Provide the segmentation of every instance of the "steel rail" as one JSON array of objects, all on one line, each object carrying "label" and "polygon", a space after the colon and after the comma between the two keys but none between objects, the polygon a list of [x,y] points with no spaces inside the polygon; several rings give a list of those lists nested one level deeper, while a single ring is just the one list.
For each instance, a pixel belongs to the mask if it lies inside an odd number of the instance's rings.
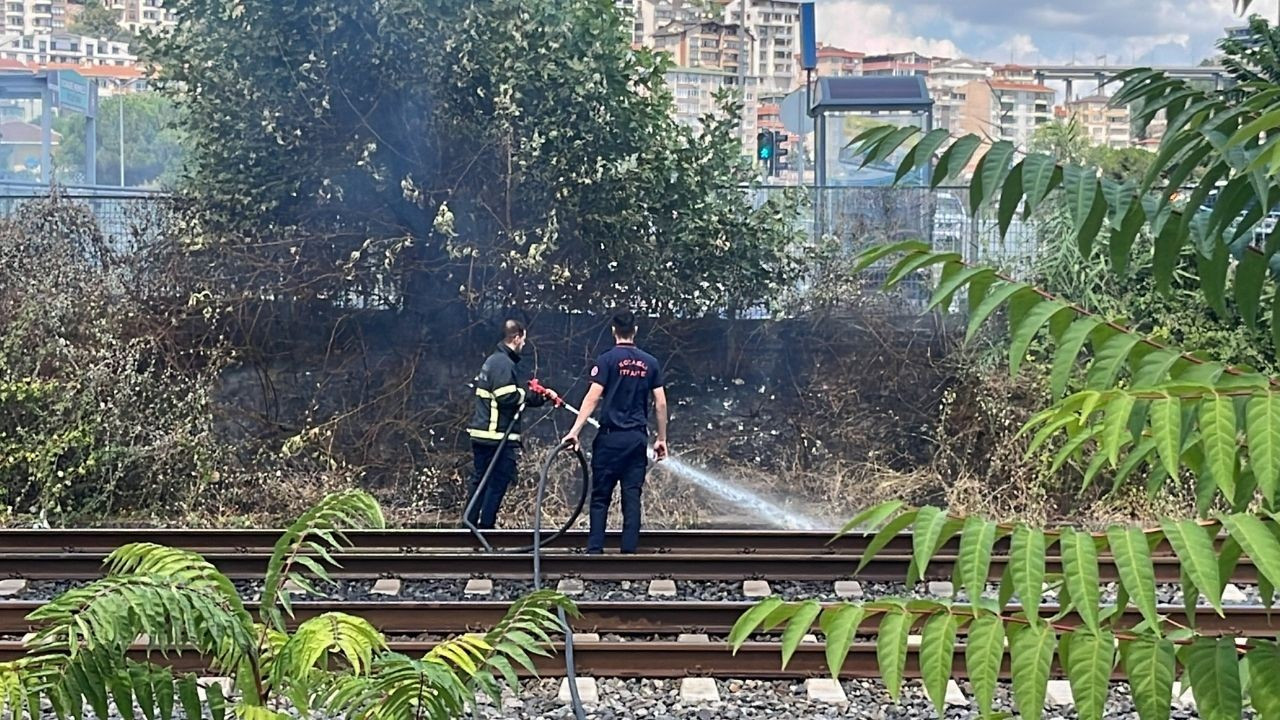
[{"label": "steel rail", "polygon": [[[269,553],[282,530],[268,529],[104,528],[46,529],[0,528],[0,552],[12,553],[21,552],[107,552],[129,542],[140,540],[204,552],[227,553]],[[810,554],[837,553],[861,556],[868,548],[874,535],[854,532],[834,539],[834,531],[732,530],[657,530],[644,531],[641,545],[649,552],[681,552],[706,551],[760,553],[792,552]],[[444,528],[412,528],[350,531],[345,534],[355,549],[403,552],[470,551],[481,547],[467,530]],[[486,531],[486,538],[497,548],[525,547],[532,543],[531,533],[526,530]],[[585,531],[570,531],[545,547],[552,549],[571,549],[585,547]],[[911,534],[897,534],[880,552],[890,554],[911,554]],[[1009,538],[998,539],[994,547],[995,554],[1008,554]],[[959,540],[953,539],[939,549],[941,554],[956,554]],[[1170,546],[1162,541],[1153,551],[1156,556],[1173,555]],[[609,535],[610,546],[617,546],[617,533]]]},{"label": "steel rail", "polygon": [[[786,669],[781,669],[780,644],[775,642],[746,642],[733,654],[723,642],[696,643],[663,641],[574,642],[576,671],[581,675],[624,678],[678,678],[696,676],[742,679],[785,679],[829,676],[824,643],[801,643]],[[840,674],[842,678],[880,678],[875,642],[854,642]],[[136,646],[128,652],[131,658],[169,665],[179,670],[204,673],[210,670],[209,659],[192,652],[162,654]],[[558,657],[563,647],[556,644],[552,657],[533,657],[538,677],[556,677],[565,674],[564,662]],[[436,646],[437,642],[392,640],[388,643],[391,650],[413,656],[422,656]],[[0,662],[14,660],[27,653],[21,641],[0,641]],[[919,646],[909,646],[905,674],[909,678],[919,678]],[[966,677],[963,645],[956,645],[953,676]],[[1007,656],[1000,677],[1009,678],[1009,666]],[[1051,674],[1061,678],[1061,671],[1055,662]],[[520,676],[530,676],[524,669],[518,669]]]},{"label": "steel rail", "polygon": [[[853,577],[857,557],[844,554],[751,553],[645,553],[597,556],[562,552],[543,553],[542,566],[545,576],[552,578],[571,576],[594,580],[631,580],[662,577],[678,580],[731,581],[756,578],[775,580],[824,581]],[[393,576],[411,580],[461,578],[480,576],[506,580],[529,579],[530,557],[523,553],[448,552],[410,553],[369,551],[345,553],[338,557],[342,566],[330,574],[336,579],[361,579]],[[39,580],[74,580],[100,577],[104,552],[0,553],[0,577],[15,577]],[[262,578],[270,555],[258,553],[205,553],[205,558],[234,580],[250,580]],[[913,561],[909,554],[879,554],[855,577],[875,582],[901,582]],[[1182,569],[1176,556],[1160,556],[1152,558],[1157,582],[1179,583]],[[956,557],[944,555],[931,559],[924,579],[952,579]],[[1255,585],[1258,574],[1252,563],[1243,557],[1233,573],[1232,581]],[[1100,581],[1119,581],[1118,569],[1110,556],[1099,557]],[[992,557],[989,579],[1001,579],[1008,557]],[[1045,567],[1049,574],[1062,573],[1060,558],[1049,557]]]},{"label": "steel rail", "polygon": [[[484,630],[494,626],[509,609],[509,603],[500,601],[393,601],[297,601],[292,603],[293,625],[327,612],[342,612],[361,616],[387,635],[443,635]],[[623,635],[673,635],[681,633],[703,633],[726,636],[741,614],[753,605],[749,602],[655,601],[585,601],[576,604],[581,616],[570,621],[575,631]],[[1280,619],[1273,611],[1259,607],[1227,607],[1221,617],[1212,608],[1201,607],[1196,610],[1195,627],[1203,634],[1224,634],[1236,637],[1275,637],[1280,628]],[[36,628],[26,619],[27,615],[43,604],[37,601],[0,601],[0,634],[23,634]],[[1135,627],[1143,618],[1134,608],[1127,608],[1118,620],[1117,628]],[[1184,623],[1186,614],[1181,606],[1163,606],[1157,609],[1160,614]],[[861,634],[873,634],[878,627],[878,616],[872,616],[861,628]],[[1054,605],[1042,605],[1039,612],[1045,619],[1056,617],[1061,609]],[[1079,619],[1073,612],[1060,621],[1078,625]],[[245,606],[256,615],[259,608],[258,602],[248,602]],[[1017,607],[1007,612],[1020,612]]]}]

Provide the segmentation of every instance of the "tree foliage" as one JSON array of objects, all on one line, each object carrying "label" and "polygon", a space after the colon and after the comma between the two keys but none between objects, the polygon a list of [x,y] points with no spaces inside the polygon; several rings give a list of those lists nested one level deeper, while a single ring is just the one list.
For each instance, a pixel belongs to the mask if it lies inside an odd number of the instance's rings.
[{"label": "tree foliage", "polygon": [[[1075,243],[1066,240],[1074,228],[1068,210],[1059,202],[1053,202],[1035,218],[1037,249],[1032,276],[1036,285],[1056,296],[1068,298],[1102,317],[1125,318],[1125,325],[1149,338],[1176,347],[1195,348],[1207,358],[1226,364],[1245,365],[1271,375],[1280,374],[1270,337],[1261,327],[1250,328],[1237,320],[1239,309],[1233,298],[1228,298],[1229,316],[1218,316],[1208,305],[1199,289],[1195,249],[1183,247],[1168,293],[1157,293],[1152,272],[1151,247],[1154,240],[1146,229],[1141,230],[1135,240],[1128,271],[1123,277],[1107,268],[1109,249],[1105,241],[1095,245],[1086,256]],[[1273,288],[1265,286],[1260,307],[1270,307]],[[1031,357],[1040,358],[1040,343],[1033,343]]]},{"label": "tree foliage", "polygon": [[1246,38],[1228,37],[1220,41],[1218,47],[1222,53],[1218,61],[1230,71],[1234,78],[1240,82],[1280,82],[1280,29],[1272,27],[1267,20],[1259,16],[1249,17],[1249,31]]},{"label": "tree foliage", "polygon": [[[136,706],[145,717],[169,720],[180,707],[185,717],[226,716],[272,720],[287,718],[286,702],[305,715],[313,709],[360,719],[453,718],[474,704],[477,690],[497,697],[504,684],[516,685],[515,666],[532,669],[531,655],[547,655],[548,632],[560,626],[553,609],[574,607],[559,595],[543,590],[520,599],[492,631],[445,640],[420,659],[389,652],[384,636],[362,617],[330,612],[303,622],[290,634],[282,619],[290,607],[279,585],[287,578],[306,588],[329,579],[326,568],[337,564],[332,554],[346,547],[344,530],[383,527],[382,513],[373,499],[358,490],[330,495],[285,531],[269,562],[263,602],[265,624],[255,623],[230,580],[197,553],[143,542],[122,546],[108,555],[105,578],[65,593],[28,616],[38,629],[28,643],[29,655],[0,665],[0,713],[39,715],[41,700],[47,700],[60,718],[83,716],[85,706],[106,718],[113,703],[121,717],[134,717]],[[175,674],[164,660],[166,654],[194,650],[211,661],[212,671],[232,677],[235,690],[229,698],[217,683],[201,688],[194,673]],[[127,651],[144,637],[146,653],[143,660],[130,659]]]},{"label": "tree foliage", "polygon": [[[229,275],[272,283],[270,290],[301,298],[359,298],[413,309],[438,301],[544,301],[578,309],[628,301],[656,311],[696,313],[765,303],[798,276],[800,266],[789,201],[778,196],[755,210],[741,188],[752,176],[735,132],[740,106],[728,98],[697,132],[672,120],[672,95],[662,80],[668,61],[645,50],[633,50],[617,9],[605,0],[535,0],[339,2],[177,0],[175,31],[152,40],[151,57],[160,67],[159,81],[176,96],[192,138],[188,184],[209,200],[207,227],[242,232],[256,239],[232,241],[234,262],[250,264]],[[288,262],[288,277],[255,271]],[[296,229],[298,242],[279,242],[284,227]]]},{"label": "tree foliage", "polygon": [[[98,110],[96,170],[99,184],[115,184],[119,183],[121,136],[119,117],[123,104],[124,119],[125,171],[124,181],[126,186],[172,185],[178,178],[184,152],[182,131],[176,126],[177,113],[172,101],[155,91],[124,94],[117,93],[100,101]],[[65,182],[83,182],[86,123],[80,115],[68,113],[61,116],[55,121],[55,129],[62,134],[62,139],[54,154],[54,162],[59,178]]]},{"label": "tree foliage", "polygon": [[1121,182],[1127,178],[1144,176],[1155,157],[1154,153],[1139,147],[1115,148],[1093,143],[1085,134],[1077,118],[1073,116],[1065,121],[1057,121],[1043,125],[1034,131],[1028,144],[1028,151],[1052,156],[1061,163],[1089,165],[1095,167],[1105,176]]},{"label": "tree foliage", "polygon": [[94,38],[126,42],[132,42],[134,38],[127,28],[122,25],[122,11],[109,8],[100,0],[86,0],[80,8],[75,18],[68,27],[69,32]]},{"label": "tree foliage", "polygon": [[210,501],[208,489],[218,469],[226,471],[223,445],[214,438],[212,386],[220,361],[200,348],[175,348],[172,329],[188,310],[172,307],[171,286],[162,271],[177,250],[152,240],[165,228],[166,209],[158,203],[149,208],[117,208],[137,233],[107,237],[87,206],[56,196],[27,202],[0,222],[0,514],[27,513],[54,522],[74,522],[79,516],[161,508],[181,514]]}]

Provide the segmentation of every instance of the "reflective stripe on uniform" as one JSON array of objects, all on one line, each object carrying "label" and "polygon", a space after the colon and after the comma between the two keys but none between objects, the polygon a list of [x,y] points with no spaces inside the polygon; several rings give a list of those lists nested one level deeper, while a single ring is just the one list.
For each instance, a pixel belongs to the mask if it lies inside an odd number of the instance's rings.
[{"label": "reflective stripe on uniform", "polygon": [[523,407],[526,395],[525,390],[513,384],[500,387],[493,391],[477,387],[475,390],[477,397],[486,399],[490,401],[488,430],[468,430],[475,437],[481,437],[481,433],[485,439],[500,439],[502,434],[498,432],[499,418],[499,411],[498,398],[515,393],[519,394],[519,404]]},{"label": "reflective stripe on uniform", "polygon": [[485,398],[489,398],[500,397],[515,392],[519,392],[523,398],[525,391],[521,388],[515,385],[510,385],[499,388],[493,392],[479,387],[475,388],[475,392],[478,397]]},{"label": "reflective stripe on uniform", "polygon": [[[492,440],[496,440],[500,441],[505,435],[500,432],[472,429],[468,428],[467,432],[471,438],[475,439]],[[507,438],[512,441],[520,441],[520,433],[512,433]]]}]

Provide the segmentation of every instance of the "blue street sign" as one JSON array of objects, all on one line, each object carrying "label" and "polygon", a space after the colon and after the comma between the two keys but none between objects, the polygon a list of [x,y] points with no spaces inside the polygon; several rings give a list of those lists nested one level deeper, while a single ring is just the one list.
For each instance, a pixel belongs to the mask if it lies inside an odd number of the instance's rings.
[{"label": "blue street sign", "polygon": [[51,75],[51,83],[55,90],[57,98],[57,106],[65,110],[70,110],[86,115],[90,114],[90,92],[88,80],[74,70],[60,70]]},{"label": "blue street sign", "polygon": [[802,67],[807,70],[812,70],[817,68],[817,55],[814,2],[806,2],[801,5],[801,25]]}]

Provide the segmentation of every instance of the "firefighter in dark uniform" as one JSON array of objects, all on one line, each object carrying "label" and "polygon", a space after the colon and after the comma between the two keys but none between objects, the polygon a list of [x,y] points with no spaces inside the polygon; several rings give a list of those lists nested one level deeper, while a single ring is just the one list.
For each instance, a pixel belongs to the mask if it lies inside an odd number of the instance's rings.
[{"label": "firefighter in dark uniform", "polygon": [[614,315],[611,323],[616,346],[598,357],[591,371],[591,385],[574,426],[563,440],[576,448],[581,430],[599,404],[600,426],[592,447],[591,468],[593,488],[590,504],[590,526],[587,550],[591,555],[603,552],[608,513],[615,486],[621,485],[621,506],[623,518],[622,553],[634,553],[638,546],[641,521],[641,497],[647,466],[648,420],[650,397],[655,405],[657,432],[653,453],[659,462],[667,457],[667,405],[660,364],[654,357],[635,346],[636,322],[633,312],[621,311]]},{"label": "firefighter in dark uniform", "polygon": [[507,488],[516,479],[518,450],[521,444],[519,413],[524,409],[541,406],[546,400],[555,398],[554,392],[544,389],[545,395],[530,391],[526,380],[518,376],[518,367],[527,337],[524,325],[517,320],[507,320],[504,324],[502,341],[494,352],[486,359],[474,381],[475,395],[475,411],[467,430],[472,442],[474,469],[468,485],[468,504],[475,494],[481,481],[492,463],[492,469],[479,498],[466,519],[480,529],[494,529],[498,511]]}]

